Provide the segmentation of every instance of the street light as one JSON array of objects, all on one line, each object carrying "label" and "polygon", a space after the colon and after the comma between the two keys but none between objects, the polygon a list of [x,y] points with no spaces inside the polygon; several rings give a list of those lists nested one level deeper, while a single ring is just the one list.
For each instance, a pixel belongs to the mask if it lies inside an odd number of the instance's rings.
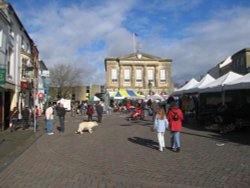
[{"label": "street light", "polygon": [[150,80],[149,79],[148,85],[149,91],[149,95],[151,95],[151,90],[153,85],[152,84]]}]

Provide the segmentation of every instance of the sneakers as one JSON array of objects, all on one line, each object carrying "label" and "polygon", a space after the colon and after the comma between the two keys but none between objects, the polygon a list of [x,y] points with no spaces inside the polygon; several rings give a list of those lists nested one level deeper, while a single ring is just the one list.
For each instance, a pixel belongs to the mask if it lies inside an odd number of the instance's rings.
[{"label": "sneakers", "polygon": [[176,148],[171,147],[171,149],[174,153],[176,150]]},{"label": "sneakers", "polygon": [[178,147],[177,149],[176,147],[176,152],[180,152],[180,147]]},{"label": "sneakers", "polygon": [[50,133],[47,134],[49,135],[53,135],[55,133],[52,132]]},{"label": "sneakers", "polygon": [[174,152],[180,152],[180,147],[176,148],[172,148],[170,149]]}]

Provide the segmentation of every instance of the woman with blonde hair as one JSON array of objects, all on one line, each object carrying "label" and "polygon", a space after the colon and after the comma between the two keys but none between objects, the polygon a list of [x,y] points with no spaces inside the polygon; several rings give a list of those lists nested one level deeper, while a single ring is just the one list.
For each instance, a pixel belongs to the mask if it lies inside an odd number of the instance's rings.
[{"label": "woman with blonde hair", "polygon": [[165,137],[164,139],[165,130],[168,129],[168,124],[169,126],[168,119],[167,121],[166,116],[164,108],[159,108],[161,109],[158,109],[154,123],[154,130],[156,130],[157,134],[157,136],[159,144],[159,150],[162,151],[163,151],[163,148],[165,148]]}]

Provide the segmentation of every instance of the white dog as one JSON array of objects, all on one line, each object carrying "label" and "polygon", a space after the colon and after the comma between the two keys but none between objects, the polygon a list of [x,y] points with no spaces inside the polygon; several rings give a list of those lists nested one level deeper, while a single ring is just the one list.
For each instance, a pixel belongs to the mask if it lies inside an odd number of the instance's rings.
[{"label": "white dog", "polygon": [[99,125],[97,123],[96,121],[91,121],[89,122],[81,122],[78,127],[78,130],[74,132],[77,134],[83,134],[84,129],[85,130],[88,130],[89,133],[92,133],[93,132],[92,128]]}]

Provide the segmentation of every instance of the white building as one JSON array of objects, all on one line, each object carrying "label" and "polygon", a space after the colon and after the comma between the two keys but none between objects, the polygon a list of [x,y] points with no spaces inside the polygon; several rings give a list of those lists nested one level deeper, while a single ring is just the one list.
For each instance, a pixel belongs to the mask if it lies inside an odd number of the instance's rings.
[{"label": "white building", "polygon": [[32,40],[25,29],[12,6],[4,1],[0,0],[0,61],[0,102],[0,125],[1,129],[6,129],[9,125],[9,119],[8,119],[10,111],[16,106],[21,110],[20,106],[22,106],[27,102],[27,98],[29,97],[28,93],[23,92],[29,89],[31,85],[31,78],[34,77],[28,67],[32,67],[32,59],[31,46],[34,45]]}]

